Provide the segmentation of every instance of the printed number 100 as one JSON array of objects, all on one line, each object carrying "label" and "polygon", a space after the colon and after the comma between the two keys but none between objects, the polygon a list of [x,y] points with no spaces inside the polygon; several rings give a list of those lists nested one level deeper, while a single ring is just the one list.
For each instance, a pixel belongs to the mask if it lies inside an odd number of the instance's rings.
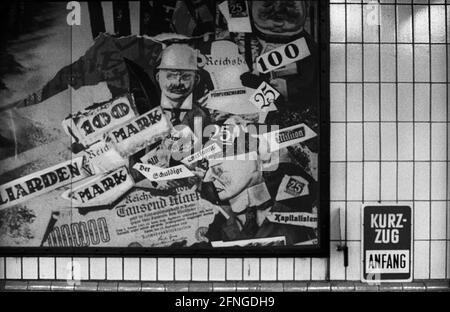
[{"label": "printed number 100", "polygon": [[[286,62],[286,60],[283,60],[283,56],[279,51],[275,50],[273,51],[268,53],[267,57],[265,58],[263,57],[259,58],[258,62],[262,70],[262,72],[266,72],[271,69],[279,66]],[[298,46],[293,43],[286,45],[284,49],[284,54],[287,58],[291,60],[294,59],[298,57],[300,52]],[[271,67],[272,68],[268,68],[268,66],[266,63],[266,58],[268,63]]]},{"label": "printed number 100", "polygon": [[119,119],[127,115],[130,110],[128,105],[124,103],[119,103],[114,105],[111,110],[111,114],[105,113],[107,112],[102,112],[98,114],[92,118],[92,124],[90,120],[87,120],[81,124],[81,128],[85,131],[85,135],[89,135],[95,131],[93,127],[99,129],[103,128],[108,125],[111,121],[111,115],[115,119]]}]

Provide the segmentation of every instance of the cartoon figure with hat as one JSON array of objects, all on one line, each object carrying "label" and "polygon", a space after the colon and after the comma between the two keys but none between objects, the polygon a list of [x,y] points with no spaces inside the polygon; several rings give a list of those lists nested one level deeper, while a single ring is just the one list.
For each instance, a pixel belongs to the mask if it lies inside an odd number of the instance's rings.
[{"label": "cartoon figure with hat", "polygon": [[184,124],[193,129],[194,117],[201,117],[204,125],[209,124],[209,113],[193,100],[193,94],[194,88],[198,85],[200,78],[198,71],[198,52],[187,44],[175,43],[165,48],[162,52],[160,64],[157,67],[156,79],[161,90],[161,105],[167,116],[171,121],[173,125]]}]

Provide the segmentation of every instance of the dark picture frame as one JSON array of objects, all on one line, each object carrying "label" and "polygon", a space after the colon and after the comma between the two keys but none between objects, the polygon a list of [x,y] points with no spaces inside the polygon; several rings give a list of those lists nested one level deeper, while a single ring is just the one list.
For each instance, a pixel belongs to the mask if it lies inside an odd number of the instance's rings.
[{"label": "dark picture frame", "polygon": [[[329,88],[330,46],[329,1],[310,1],[312,4],[308,13],[311,26],[312,37],[316,39],[317,46],[318,78],[319,83],[316,95],[319,103],[318,112],[318,152],[317,187],[319,208],[317,214],[317,243],[313,245],[260,246],[256,247],[213,247],[209,246],[183,247],[174,245],[169,247],[51,247],[42,245],[38,247],[0,247],[0,254],[6,256],[84,256],[135,257],[147,256],[166,257],[314,257],[329,257],[330,253],[330,92]],[[129,35],[130,29],[127,25],[130,19],[129,12],[125,9],[125,21],[114,19],[114,25],[119,35]],[[101,24],[103,19],[103,14],[92,26],[92,34],[95,38],[104,30]],[[148,78],[140,76],[139,69],[134,62],[130,62],[126,65],[128,70],[141,78],[141,82]],[[140,90],[134,93],[136,109],[142,113],[145,109],[140,104],[138,98]],[[89,4],[90,13],[101,10],[97,1]],[[198,36],[207,31],[211,25],[198,23],[200,30]],[[141,18],[141,29],[152,30],[152,25],[143,23]],[[114,13],[122,9],[125,5],[114,3]],[[130,165],[138,160],[143,154],[130,158]],[[46,232],[47,238],[52,229],[51,222]],[[189,11],[195,10],[195,8],[188,6]],[[215,1],[204,1],[209,5]],[[141,6],[141,15],[145,12]]]}]

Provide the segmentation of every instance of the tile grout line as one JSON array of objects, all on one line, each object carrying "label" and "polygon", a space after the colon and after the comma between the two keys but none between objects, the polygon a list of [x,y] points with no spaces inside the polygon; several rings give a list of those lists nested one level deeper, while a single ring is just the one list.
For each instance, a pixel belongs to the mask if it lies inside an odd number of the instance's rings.
[{"label": "tile grout line", "polygon": [[[428,207],[429,211],[429,237],[430,241],[429,246],[429,267],[428,278],[431,279],[432,263],[432,247],[431,240],[432,234],[431,236],[432,220],[432,209],[431,211],[432,206],[431,202],[432,196],[432,164],[430,161],[429,170],[429,198],[430,202]],[[432,82],[432,55],[431,32],[431,7],[429,6],[427,7],[428,15],[428,29],[429,49],[429,53],[428,57],[429,61],[428,65],[429,67],[429,81]],[[430,83],[429,88],[429,120],[431,123],[432,117],[432,87]],[[432,160],[432,125],[430,122],[429,127],[429,156],[431,162]],[[430,4],[430,0],[428,0],[428,5]]]},{"label": "tile grout line", "polygon": [[[449,136],[449,110],[448,106],[449,100],[449,89],[448,85],[449,81],[449,56],[448,39],[449,35],[448,22],[449,24],[448,17],[448,11],[450,7],[447,2],[444,7],[445,25],[445,32],[446,54],[446,78],[447,82],[446,87],[446,104],[447,102],[446,111],[446,120],[447,122],[446,127],[447,129],[446,134],[447,142],[447,146],[446,150],[447,160],[449,159],[449,151],[450,147]],[[446,228],[446,234],[447,242],[445,245],[445,253],[447,260],[445,266],[445,277],[448,278],[449,268],[448,269],[449,262],[448,257],[449,259],[449,252],[448,248],[449,242],[448,243],[449,233],[449,206],[448,204],[449,200],[449,165],[447,161],[446,168]]]},{"label": "tile grout line", "polygon": [[[348,85],[349,84],[345,83],[344,87],[345,99],[345,153],[345,169],[344,190],[345,194],[344,196],[345,200],[344,211],[344,241],[347,245],[347,219],[348,207],[347,203],[348,181],[348,140],[347,136],[348,132]],[[349,45],[345,44],[345,69],[344,76],[345,82],[349,81],[348,80],[348,46]],[[348,8],[345,4],[345,40],[347,43],[348,37]],[[348,278],[348,267],[344,267],[344,277],[346,281]],[[341,218],[341,213],[339,208],[339,222]],[[340,221],[339,227],[339,231],[342,231]],[[339,237],[343,238],[342,237],[342,233],[339,233]]]},{"label": "tile grout line", "polygon": [[[412,58],[412,101],[413,129],[412,127],[413,132],[413,136],[412,140],[413,146],[413,173],[412,178],[413,182],[412,199],[412,211],[414,223],[415,223],[415,169],[416,167],[414,162],[415,160],[415,46],[414,41],[415,43],[414,36],[415,35],[414,28],[414,5],[411,1],[411,36]],[[412,239],[415,245],[416,240],[415,237],[415,228],[413,223],[412,230]],[[415,270],[411,268],[414,273],[415,275]],[[412,261],[410,258],[410,263],[416,261]],[[413,278],[414,280],[414,275]]]}]

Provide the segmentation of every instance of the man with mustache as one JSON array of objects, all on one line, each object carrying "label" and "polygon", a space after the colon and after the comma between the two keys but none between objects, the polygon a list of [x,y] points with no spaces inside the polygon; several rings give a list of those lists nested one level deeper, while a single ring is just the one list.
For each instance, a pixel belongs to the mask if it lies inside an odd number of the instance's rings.
[{"label": "man with mustache", "polygon": [[173,125],[184,124],[188,126],[193,130],[194,117],[201,117],[204,125],[209,124],[209,113],[193,100],[193,93],[194,89],[199,83],[200,77],[198,72],[197,55],[197,51],[186,44],[180,44],[176,43],[170,45],[163,50],[160,63],[157,67],[156,79],[161,90],[161,105],[167,116],[171,121]]}]

